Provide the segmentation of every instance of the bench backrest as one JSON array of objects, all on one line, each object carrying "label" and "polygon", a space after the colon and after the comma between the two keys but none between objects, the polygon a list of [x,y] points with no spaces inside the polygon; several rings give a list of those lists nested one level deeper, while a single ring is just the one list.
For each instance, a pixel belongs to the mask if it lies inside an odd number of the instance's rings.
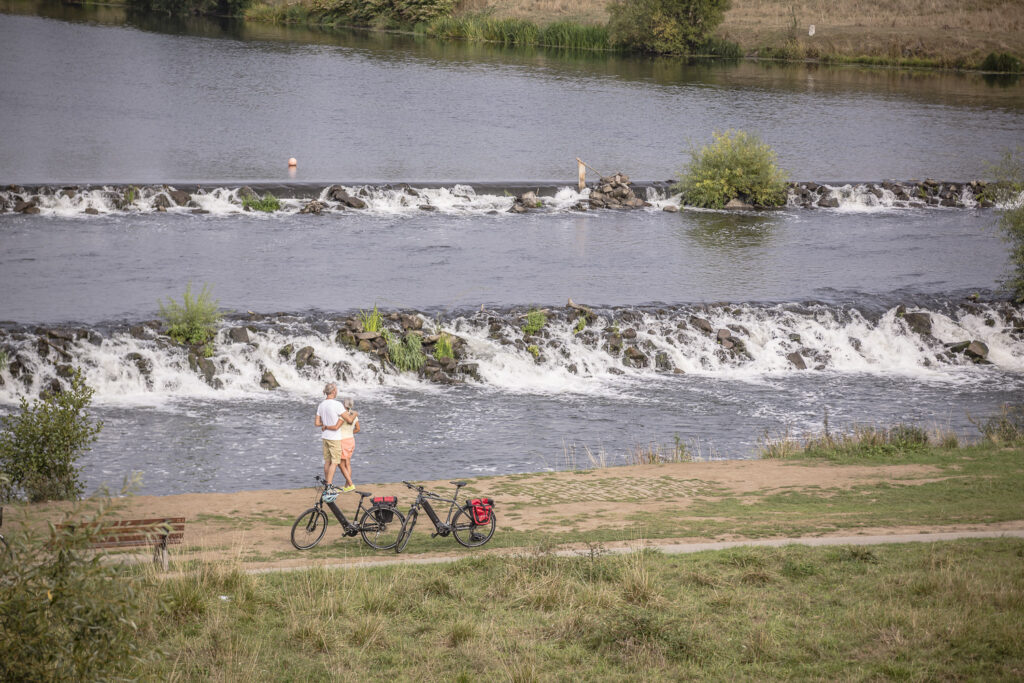
[{"label": "bench backrest", "polygon": [[80,525],[70,524],[61,524],[59,528],[99,527],[89,546],[99,548],[126,547],[160,544],[181,544],[184,533],[185,517],[178,518],[162,518],[127,520],[120,520],[102,523],[89,523]]}]

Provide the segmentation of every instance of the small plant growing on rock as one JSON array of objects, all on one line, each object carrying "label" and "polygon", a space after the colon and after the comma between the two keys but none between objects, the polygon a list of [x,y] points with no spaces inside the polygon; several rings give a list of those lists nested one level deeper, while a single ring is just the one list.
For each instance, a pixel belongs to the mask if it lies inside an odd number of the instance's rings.
[{"label": "small plant growing on rock", "polygon": [[454,350],[451,335],[444,332],[442,332],[439,337],[434,349],[434,355],[436,359],[441,360],[454,358]]},{"label": "small plant growing on rock", "polygon": [[539,359],[540,354],[540,350],[538,346],[534,345],[527,346],[527,351],[533,356],[535,360]]},{"label": "small plant growing on rock", "polygon": [[403,340],[386,329],[382,333],[387,345],[388,358],[400,371],[418,372],[426,363],[426,357],[422,350],[422,343],[419,335],[408,333]]},{"label": "small plant growing on rock", "polygon": [[780,206],[785,204],[787,196],[787,174],[776,166],[774,151],[756,136],[747,132],[730,130],[723,133],[714,133],[714,142],[698,150],[690,149],[691,160],[680,175],[680,182],[673,188],[682,194],[684,203],[704,208],[722,209],[731,199],[739,199],[756,206]]},{"label": "small plant growing on rock", "polygon": [[372,312],[368,312],[360,310],[358,316],[363,332],[381,332],[383,325],[383,318],[375,304]]},{"label": "small plant growing on rock", "polygon": [[574,335],[580,334],[585,328],[587,324],[587,319],[585,314],[581,314],[577,320],[576,324],[573,330]]},{"label": "small plant growing on rock", "polygon": [[167,303],[159,302],[160,314],[168,324],[168,335],[180,344],[203,345],[211,341],[216,333],[217,326],[221,319],[217,300],[213,299],[209,285],[204,285],[198,296],[193,297],[191,291],[191,282],[186,287],[181,304],[169,297]]},{"label": "small plant growing on rock", "polygon": [[243,208],[247,210],[253,210],[265,212],[273,212],[279,210],[281,206],[280,202],[273,194],[268,192],[261,198],[252,195],[244,197],[242,201]]},{"label": "small plant growing on rock", "polygon": [[529,312],[526,317],[526,321],[522,329],[526,335],[533,335],[541,331],[546,324],[547,320],[546,314],[540,310],[534,309]]}]

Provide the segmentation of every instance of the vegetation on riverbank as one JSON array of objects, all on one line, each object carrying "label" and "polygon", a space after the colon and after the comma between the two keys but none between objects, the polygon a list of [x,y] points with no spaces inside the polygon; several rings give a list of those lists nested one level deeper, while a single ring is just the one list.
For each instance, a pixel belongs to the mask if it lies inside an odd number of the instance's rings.
[{"label": "vegetation on riverbank", "polygon": [[[1024,7],[1009,0],[996,0],[982,6],[962,0],[948,3],[922,3],[915,0],[860,0],[855,3],[836,3],[825,0],[732,0],[723,20],[700,44],[690,44],[684,52],[697,55],[822,62],[827,63],[975,69],[993,72],[1020,72],[1024,47]],[[441,13],[428,21],[403,24],[392,19],[395,13],[383,4],[376,19],[358,21],[328,9],[332,0],[268,0],[251,5],[245,17],[257,21],[306,24],[326,27],[355,26],[404,29],[435,37],[520,46],[546,46],[573,49],[663,51],[647,42],[666,40],[672,32],[645,33],[636,40],[617,40],[610,28],[613,14],[607,0],[538,0],[528,3],[464,0],[453,7],[450,14]],[[642,23],[655,15],[655,0],[636,0],[637,21]]]},{"label": "vegetation on riverbank", "polygon": [[1003,285],[1012,293],[1016,303],[1024,303],[1024,199],[1024,147],[1006,152],[1002,160],[993,167],[994,180],[992,194],[994,199],[1002,205],[1003,209],[999,224],[1006,240],[1010,245],[1010,260],[1013,270]]},{"label": "vegetation on riverbank", "polygon": [[158,302],[161,316],[168,325],[167,334],[178,343],[193,345],[203,345],[211,342],[216,333],[218,324],[222,317],[216,300],[212,298],[212,289],[204,284],[199,294],[194,297],[191,292],[191,283],[187,283],[180,305],[170,296],[166,302]]}]

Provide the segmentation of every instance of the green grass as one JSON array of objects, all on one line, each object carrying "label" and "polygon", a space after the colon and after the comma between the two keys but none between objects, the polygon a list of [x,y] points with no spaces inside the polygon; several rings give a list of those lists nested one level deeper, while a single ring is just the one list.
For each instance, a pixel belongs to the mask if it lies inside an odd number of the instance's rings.
[{"label": "green grass", "polygon": [[528,312],[526,316],[526,320],[523,326],[523,332],[527,335],[534,335],[543,329],[547,322],[546,314],[540,310],[535,309]]},{"label": "green grass", "polygon": [[358,316],[363,332],[380,332],[383,327],[383,317],[375,304],[371,312],[360,310]]},{"label": "green grass", "polygon": [[247,196],[242,199],[243,209],[264,212],[270,213],[279,210],[281,206],[280,202],[273,194],[268,192],[262,198],[255,196]]},{"label": "green grass", "polygon": [[425,366],[426,357],[422,350],[422,341],[418,335],[409,333],[403,339],[385,329],[383,335],[387,343],[388,357],[393,364],[400,370],[404,372],[417,372]]},{"label": "green grass", "polygon": [[340,670],[348,678],[374,680],[876,680],[1016,680],[1024,664],[1020,625],[1024,620],[1024,542],[1013,539],[869,547],[738,549],[674,557],[650,551],[609,556],[600,544],[591,544],[574,557],[555,557],[544,544],[510,557],[476,554],[451,564],[249,575],[230,565],[202,568],[184,577],[138,579],[147,610],[140,616],[139,643],[143,649],[159,646],[169,654],[155,661],[125,664],[124,674],[141,679],[336,680]]},{"label": "green grass", "polygon": [[450,335],[442,331],[434,348],[434,357],[439,360],[454,358],[454,352],[451,335]]},{"label": "green grass", "polygon": [[615,50],[608,38],[607,29],[603,26],[589,26],[566,22],[557,22],[542,27],[530,21],[518,19],[498,19],[483,15],[438,17],[419,29],[427,35],[442,39],[525,47],[546,47],[571,50]]},{"label": "green grass", "polygon": [[183,344],[202,345],[212,341],[222,316],[219,311],[217,300],[212,298],[212,291],[209,285],[204,284],[198,296],[193,296],[191,292],[191,282],[186,287],[180,304],[171,298],[165,302],[158,302],[160,314],[168,325],[166,334],[176,341]]}]

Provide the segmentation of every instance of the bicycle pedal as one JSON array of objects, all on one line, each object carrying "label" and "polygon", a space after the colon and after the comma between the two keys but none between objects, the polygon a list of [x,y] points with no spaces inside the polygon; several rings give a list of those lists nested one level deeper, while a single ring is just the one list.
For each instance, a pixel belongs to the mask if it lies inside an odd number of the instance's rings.
[{"label": "bicycle pedal", "polygon": [[432,539],[437,537],[440,534],[437,532],[435,532],[431,534],[431,537]]}]

